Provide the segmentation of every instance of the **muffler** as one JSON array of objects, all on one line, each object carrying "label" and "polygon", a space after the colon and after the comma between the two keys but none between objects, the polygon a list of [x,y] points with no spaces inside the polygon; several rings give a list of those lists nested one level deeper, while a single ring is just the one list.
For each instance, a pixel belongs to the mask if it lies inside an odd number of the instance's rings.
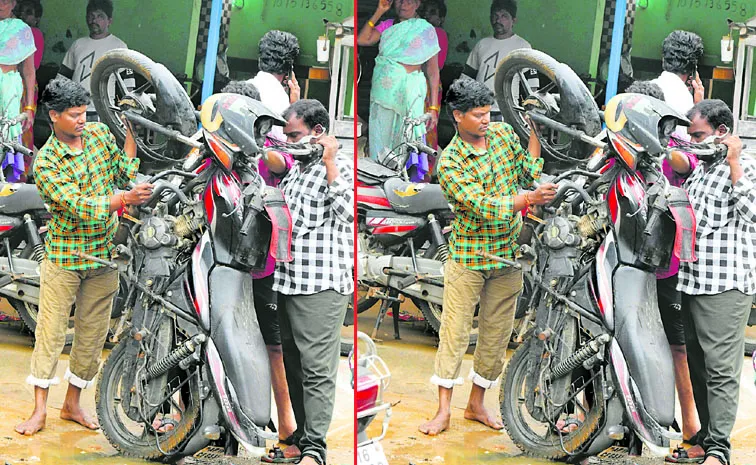
[{"label": "muffler", "polygon": [[381,255],[366,253],[358,246],[358,281],[369,286],[377,286],[393,288],[406,295],[441,305],[443,304],[443,265],[441,261],[416,257],[417,272],[415,272],[412,257],[399,257],[391,255]]}]

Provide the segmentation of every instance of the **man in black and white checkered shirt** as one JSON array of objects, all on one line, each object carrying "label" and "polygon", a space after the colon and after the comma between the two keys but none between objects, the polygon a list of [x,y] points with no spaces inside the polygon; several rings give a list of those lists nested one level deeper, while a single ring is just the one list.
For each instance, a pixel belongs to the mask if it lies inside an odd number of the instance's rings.
[{"label": "man in black and white checkered shirt", "polygon": [[741,155],[742,143],[738,137],[727,134],[733,123],[733,114],[722,100],[702,100],[687,113],[691,123],[687,131],[693,142],[701,142],[712,137],[729,147],[725,160],[700,163],[684,186],[688,192],[697,219],[696,248],[697,262],[680,264],[678,288],[683,294],[682,302],[688,359],[694,396],[701,423],[697,444],[686,452],[690,458],[706,455],[705,465],[730,464],[731,443],[729,439],[736,417],[744,349],[744,332],[756,288],[756,160]]},{"label": "man in black and white checkered shirt", "polygon": [[[335,397],[335,385],[339,359],[340,330],[353,289],[353,249],[354,195],[352,158],[338,155],[338,143],[334,136],[327,136],[329,117],[327,110],[317,100],[298,100],[282,114],[287,123],[284,130],[288,143],[308,140],[313,136],[320,136],[315,140],[324,147],[322,160],[313,163],[295,164],[285,175],[279,186],[283,192],[292,215],[292,262],[277,262],[273,287],[279,294],[279,318],[287,380],[297,425],[293,438],[294,445],[273,453],[290,458],[302,454],[301,464],[312,465],[326,462],[326,436],[331,420]],[[272,172],[282,172],[283,161],[274,154],[266,155],[265,161]]]}]

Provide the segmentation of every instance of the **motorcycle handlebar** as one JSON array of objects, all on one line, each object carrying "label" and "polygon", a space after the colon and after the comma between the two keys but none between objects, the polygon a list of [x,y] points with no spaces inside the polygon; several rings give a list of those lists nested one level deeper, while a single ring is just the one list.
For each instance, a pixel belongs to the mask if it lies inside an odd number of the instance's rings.
[{"label": "motorcycle handlebar", "polygon": [[701,158],[714,158],[720,156],[724,156],[727,154],[728,148],[725,144],[699,144],[692,143],[666,149],[668,154],[680,150],[691,153]]},{"label": "motorcycle handlebar", "polygon": [[3,147],[7,147],[10,151],[15,152],[22,153],[23,155],[30,156],[34,153],[27,148],[15,142],[5,142],[1,144]]}]

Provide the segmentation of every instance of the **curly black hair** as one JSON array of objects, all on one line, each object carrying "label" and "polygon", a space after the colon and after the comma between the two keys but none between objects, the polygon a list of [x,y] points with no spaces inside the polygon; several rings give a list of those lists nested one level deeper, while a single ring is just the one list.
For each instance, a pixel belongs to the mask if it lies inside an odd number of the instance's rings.
[{"label": "curly black hair", "polygon": [[704,51],[703,40],[696,34],[688,31],[676,30],[669,34],[664,40],[662,46],[662,70],[677,74],[693,74],[697,67],[699,60],[703,57]]},{"label": "curly black hair", "polygon": [[293,34],[278,30],[271,30],[262,37],[259,42],[259,53],[258,66],[260,71],[267,72],[273,74],[287,74],[292,70],[294,62],[300,53],[300,50],[297,38]]},{"label": "curly black hair", "polygon": [[446,95],[446,101],[451,111],[458,110],[465,113],[475,108],[492,105],[494,102],[494,96],[491,90],[487,88],[484,84],[478,81],[466,77],[464,78],[456,79],[449,88]]},{"label": "curly black hair", "polygon": [[724,125],[732,130],[734,122],[733,113],[725,102],[719,99],[706,99],[697,103],[690,109],[686,115],[687,119],[691,119],[698,114],[704,119],[716,130],[719,126]]},{"label": "curly black hair", "polygon": [[433,8],[436,8],[438,12],[440,18],[445,18],[447,15],[447,8],[444,0],[423,0],[418,12],[421,18],[427,19],[428,12]]},{"label": "curly black hair", "polygon": [[48,109],[61,113],[71,108],[90,104],[90,93],[79,84],[63,76],[59,76],[49,82],[42,94],[40,100]]},{"label": "curly black hair", "polygon": [[286,121],[293,116],[301,118],[308,128],[312,129],[319,124],[324,128],[326,132],[329,130],[329,123],[330,121],[328,112],[320,101],[312,99],[301,99],[290,105],[284,112],[282,116]]},{"label": "curly black hair", "polygon": [[223,87],[221,91],[223,93],[231,93],[246,96],[255,100],[260,101],[260,95],[259,91],[253,83],[246,81],[231,81]]},{"label": "curly black hair", "polygon": [[517,13],[518,7],[516,0],[493,0],[491,5],[490,12],[490,16],[493,17],[495,12],[503,10],[508,12],[513,19],[517,17]]},{"label": "curly black hair", "polygon": [[636,93],[646,95],[655,98],[664,102],[665,100],[663,91],[661,87],[657,84],[651,81],[643,81],[637,80],[625,89],[625,92],[630,93]]},{"label": "curly black hair", "polygon": [[43,7],[39,0],[19,0],[13,13],[18,17],[20,17],[24,8],[29,7],[33,8],[34,13],[35,18],[41,18],[43,14]]}]

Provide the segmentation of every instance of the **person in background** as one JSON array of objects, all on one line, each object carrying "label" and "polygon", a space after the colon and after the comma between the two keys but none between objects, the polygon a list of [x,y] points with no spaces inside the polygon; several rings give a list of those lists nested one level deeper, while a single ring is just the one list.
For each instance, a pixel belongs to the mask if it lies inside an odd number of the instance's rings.
[{"label": "person in background", "polygon": [[[277,30],[270,30],[259,41],[258,73],[251,79],[247,81],[255,86],[260,93],[261,101],[266,107],[281,115],[289,106],[300,98],[300,88],[293,71],[294,63],[299,55],[300,51],[298,40],[292,33]],[[284,143],[286,138],[280,126],[274,126],[268,134],[268,137]]]},{"label": "person in background", "polygon": [[[21,19],[31,28],[34,39],[36,50],[34,54],[34,65],[35,71],[39,69],[44,53],[44,37],[42,32],[39,28],[39,23],[43,14],[43,8],[41,4],[38,0],[22,0],[17,3],[16,12],[16,16]],[[24,132],[22,136],[22,144],[32,151],[34,148],[33,125],[31,125]],[[31,168],[31,156],[25,157],[25,172],[23,179]],[[38,86],[35,81],[33,101],[36,108],[38,97]],[[23,100],[25,100],[25,94]]]},{"label": "person in background", "polygon": [[[59,69],[58,73],[80,84],[91,94],[90,81],[93,66],[102,55],[111,50],[119,48],[128,48],[125,42],[109,32],[113,19],[113,5],[112,0],[89,0],[86,9],[86,20],[89,31],[89,36],[77,39],[68,50]],[[94,105],[90,102],[87,109],[87,121],[99,121]],[[115,82],[109,92],[110,96],[115,96]],[[134,78],[128,78],[127,86]]]},{"label": "person in background", "polygon": [[[468,58],[464,69],[463,74],[485,84],[494,93],[494,77],[499,64],[507,54],[517,49],[532,48],[526,40],[514,33],[514,26],[517,20],[518,5],[516,0],[493,0],[490,11],[490,21],[494,32],[493,36],[484,38],[475,45]],[[491,121],[503,121],[499,110],[498,103],[494,101],[491,110]],[[536,77],[534,70],[527,70],[526,76],[529,82]]]},{"label": "person in background", "polygon": [[[36,109],[36,105],[34,101],[34,89],[36,85],[36,75],[34,65],[34,54],[36,49],[31,28],[22,21],[14,16],[13,11],[16,6],[16,0],[0,0],[0,115],[9,119],[15,119],[22,113],[24,117],[21,122],[10,126],[8,134],[4,135],[14,141],[20,141],[20,137],[23,132],[33,125]],[[0,167],[5,171],[7,181],[16,182],[21,180],[27,168],[22,154],[8,152],[3,158]]]},{"label": "person in background", "polygon": [[[394,150],[401,145],[405,117],[417,118],[423,115],[426,95],[430,100],[429,108],[432,118],[428,124],[414,127],[414,138],[418,139],[437,125],[440,108],[439,97],[439,75],[438,56],[440,49],[435,30],[431,24],[417,15],[421,0],[380,0],[375,12],[362,28],[357,38],[358,46],[370,46],[379,43],[379,51],[375,64],[370,95],[369,140],[371,158],[394,169],[398,165]],[[419,156],[414,160],[408,160],[408,166],[414,180],[422,179],[428,170],[427,160]],[[378,22],[391,8],[393,3],[397,18]]]},{"label": "person in background", "polygon": [[734,115],[722,100],[701,100],[686,115],[691,122],[687,132],[694,143],[721,143],[727,146],[726,159],[711,161],[701,160],[684,185],[690,199],[697,222],[695,250],[698,261],[680,263],[677,289],[682,292],[683,318],[689,368],[695,402],[701,424],[697,444],[685,451],[678,450],[666,459],[676,463],[683,459],[703,460],[704,465],[724,465],[732,463],[730,439],[737,413],[744,348],[744,335],[756,288],[756,161],[751,157],[742,155],[743,143],[737,136],[730,134]]},{"label": "person in background", "polygon": [[[658,305],[664,329],[672,354],[675,372],[675,382],[681,409],[683,441],[682,448],[689,448],[699,443],[698,433],[700,425],[692,388],[688,363],[681,303],[683,294],[677,290],[679,260],[673,253],[668,268],[657,272],[657,291]],[[695,155],[681,151],[674,151],[670,158],[665,158],[662,163],[662,172],[672,186],[681,187],[699,163]],[[665,96],[661,87],[652,81],[635,81],[626,89],[626,93],[637,93],[650,96],[665,102]],[[672,140],[670,146],[678,145]]]},{"label": "person in background", "polygon": [[[704,53],[703,41],[697,34],[686,31],[676,30],[669,34],[662,43],[662,67],[663,71],[660,76],[651,81],[660,87],[664,94],[664,100],[671,108],[684,115],[692,108],[694,104],[702,100],[704,96],[704,88],[697,71],[697,66]],[[679,125],[673,136],[684,140],[688,140],[686,128]]]},{"label": "person in background", "polygon": [[[448,36],[446,32],[442,27],[447,14],[447,9],[444,0],[424,0],[421,6],[420,16],[433,25],[437,36],[440,49],[438,56],[438,62],[439,72],[443,69],[446,59],[448,51]],[[426,144],[438,150],[438,130],[437,126],[428,130],[426,134]],[[438,97],[437,101],[440,106],[442,102],[443,88],[439,81]],[[425,111],[430,112],[431,100],[430,95],[426,96]],[[429,173],[434,172],[435,159],[429,159]],[[428,85],[430,93],[430,81]]]}]

